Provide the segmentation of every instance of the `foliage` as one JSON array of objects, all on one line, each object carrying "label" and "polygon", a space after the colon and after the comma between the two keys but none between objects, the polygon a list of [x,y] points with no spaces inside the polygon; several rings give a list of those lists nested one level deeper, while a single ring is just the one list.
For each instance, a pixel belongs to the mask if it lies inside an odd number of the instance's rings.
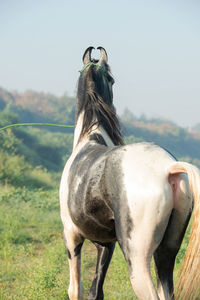
[{"label": "foliage", "polygon": [[[0,108],[5,110],[5,106],[9,104],[9,111],[16,114],[21,122],[45,122],[66,124],[73,125],[74,121],[75,111],[75,99],[65,94],[61,97],[57,97],[51,94],[39,93],[30,90],[20,94],[18,92],[14,92],[10,93],[3,89],[0,89],[0,100],[2,104]],[[65,129],[59,128],[47,128],[51,131],[55,131],[66,132]]]},{"label": "foliage", "polygon": [[53,179],[52,179],[51,175],[46,172],[45,170],[40,167],[32,168],[32,166],[27,162],[25,160],[23,156],[11,154],[4,152],[0,149],[0,181],[3,185],[7,183],[17,187],[18,186],[41,187],[50,187],[54,185]]},{"label": "foliage", "polygon": [[[27,168],[28,165],[42,169],[46,169],[50,171],[56,172],[61,171],[65,162],[67,158],[71,152],[73,135],[70,133],[52,132],[45,129],[31,128],[19,128],[17,127],[0,132],[0,147],[1,151],[6,152],[1,154],[1,160],[0,169],[6,168],[13,163],[21,162],[21,165],[25,164]],[[18,122],[15,114],[8,112],[6,106],[6,109],[0,112],[0,126],[4,126],[10,124]],[[7,162],[10,160],[10,163]]]},{"label": "foliage", "polygon": [[[23,145],[22,140],[16,136],[21,132],[9,129],[7,131],[1,132],[0,145],[0,183],[7,183],[18,186],[43,187],[41,186],[49,187],[53,185],[53,181],[50,174],[47,174],[43,167],[37,166],[35,169],[28,161],[28,156],[25,157],[20,151],[20,149]],[[9,114],[6,110],[0,113],[1,119],[0,123],[6,124],[11,121],[15,120],[16,116],[10,113]]]}]

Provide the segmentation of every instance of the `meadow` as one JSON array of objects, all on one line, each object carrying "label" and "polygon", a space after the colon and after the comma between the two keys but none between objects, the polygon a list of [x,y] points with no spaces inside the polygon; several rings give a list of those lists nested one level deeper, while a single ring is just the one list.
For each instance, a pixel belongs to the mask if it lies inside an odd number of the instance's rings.
[{"label": "meadow", "polygon": [[[59,214],[58,187],[33,189],[23,187],[18,188],[5,184],[0,186],[0,294],[0,300],[17,299],[42,299],[68,299],[67,291],[69,280],[69,273],[66,253],[62,237],[62,227]],[[137,299],[134,294],[129,281],[128,268],[121,251],[117,244],[105,282],[104,287],[105,299],[113,300],[118,299],[123,299],[132,300]],[[87,298],[87,294],[94,274],[96,261],[96,248],[87,240],[83,246],[82,257],[82,278],[85,289],[85,299]],[[185,250],[188,234],[179,253],[176,263],[176,270],[178,269]],[[155,275],[153,271],[154,280]]]}]

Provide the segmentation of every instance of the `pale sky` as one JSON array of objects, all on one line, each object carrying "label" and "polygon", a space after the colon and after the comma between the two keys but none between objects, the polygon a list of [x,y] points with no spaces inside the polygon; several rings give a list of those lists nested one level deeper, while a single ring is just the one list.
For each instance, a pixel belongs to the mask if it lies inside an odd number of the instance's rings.
[{"label": "pale sky", "polygon": [[[85,49],[89,46],[103,46],[108,52],[109,62],[115,79],[114,94],[114,103],[120,115],[127,106],[137,117],[144,113],[149,117],[163,117],[171,120],[184,127],[190,127],[200,122],[200,0],[100,0],[10,0],[0,0],[0,87],[21,92],[28,89],[47,92],[60,96],[66,92],[74,97],[77,84],[78,72],[82,67],[82,56]],[[94,51],[94,56],[98,57],[99,53]]]}]

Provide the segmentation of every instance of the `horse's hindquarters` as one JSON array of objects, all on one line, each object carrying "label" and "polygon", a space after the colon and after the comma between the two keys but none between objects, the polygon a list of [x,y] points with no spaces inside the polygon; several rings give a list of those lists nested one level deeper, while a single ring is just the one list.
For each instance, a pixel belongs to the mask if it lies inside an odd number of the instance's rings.
[{"label": "horse's hindquarters", "polygon": [[[173,207],[173,195],[171,187],[168,181],[168,167],[173,161],[171,157],[163,150],[155,146],[141,144],[134,146],[127,146],[120,163],[120,183],[118,189],[118,201],[113,202],[113,207],[115,216],[116,232],[117,238],[123,251],[125,257],[128,263],[131,277],[131,282],[136,293],[139,299],[159,299],[156,290],[153,284],[149,268],[150,261],[152,256],[162,240],[169,222]],[[111,171],[116,172],[114,163]]]}]

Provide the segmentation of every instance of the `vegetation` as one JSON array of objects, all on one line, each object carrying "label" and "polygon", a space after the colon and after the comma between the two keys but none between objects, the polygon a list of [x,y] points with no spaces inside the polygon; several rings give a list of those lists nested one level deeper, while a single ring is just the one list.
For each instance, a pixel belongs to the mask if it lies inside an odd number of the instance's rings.
[{"label": "vegetation", "polygon": [[[61,174],[64,164],[71,152],[72,146],[73,133],[72,129],[44,128],[26,128],[8,129],[0,133],[0,265],[0,300],[15,299],[68,299],[67,292],[69,277],[67,258],[62,237],[62,227],[59,214],[58,187]],[[29,91],[23,94],[15,92],[11,93],[0,88],[0,127],[17,122],[45,122],[65,124],[74,124],[74,99],[65,95],[59,98],[52,95]],[[155,142],[166,148],[178,157],[194,162],[199,165],[200,157],[199,150],[200,140],[198,132],[192,133],[168,121],[155,119],[149,120],[144,116],[137,118],[128,110],[121,117],[125,134],[126,143],[145,141]],[[117,245],[105,283],[105,299],[136,299],[129,281],[127,265],[118,245]],[[83,280],[86,297],[95,270],[96,252],[94,246],[87,241],[83,248]],[[189,235],[189,230],[176,260],[176,273],[184,254]]]},{"label": "vegetation", "polygon": [[[0,271],[0,299],[4,300],[13,299],[68,299],[67,293],[67,289],[69,282],[69,273],[66,254],[62,237],[62,229],[59,214],[58,192],[56,187],[51,190],[47,190],[42,188],[38,189],[17,188],[7,185],[0,185],[0,262],[1,266]],[[121,251],[118,245],[117,246],[106,279],[104,288],[105,294],[105,299],[136,299],[130,284],[128,274],[128,269]],[[83,247],[82,267],[83,279],[85,290],[85,299],[87,294],[95,271],[96,252],[92,243],[86,242]],[[177,265],[178,267],[186,247],[187,237],[177,259]]]},{"label": "vegetation", "polygon": [[[198,131],[198,123],[193,132],[180,127],[170,121],[162,119],[149,119],[144,115],[138,118],[133,113],[126,109],[120,118],[121,121],[126,143],[145,141],[156,143],[170,152],[176,157],[195,164],[200,167],[200,134]],[[75,99],[66,94],[61,97],[57,97],[50,94],[38,93],[32,91],[28,91],[22,94],[15,92],[9,92],[0,88],[0,108],[2,111],[0,115],[0,126],[18,122],[44,122],[74,125],[75,107]],[[21,141],[18,148],[18,153],[24,155],[34,166],[43,165],[47,170],[56,172],[62,170],[63,162],[69,154],[71,150],[72,138],[73,130],[54,127],[42,127],[40,130],[35,128],[17,129],[14,133]]]}]

